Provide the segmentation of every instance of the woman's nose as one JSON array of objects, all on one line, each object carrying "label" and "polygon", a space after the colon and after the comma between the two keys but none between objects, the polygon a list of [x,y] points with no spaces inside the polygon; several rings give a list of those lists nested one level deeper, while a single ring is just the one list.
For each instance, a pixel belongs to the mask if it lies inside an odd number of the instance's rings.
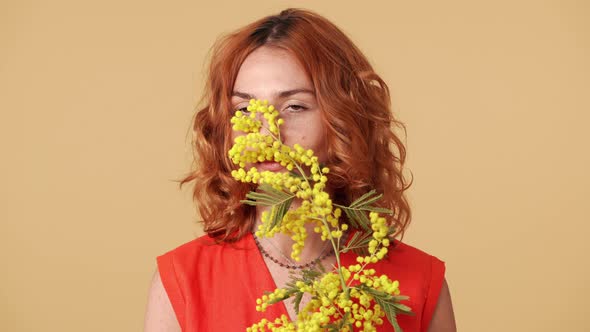
[{"label": "woman's nose", "polygon": [[257,120],[261,121],[262,125],[260,132],[263,135],[271,135],[271,133],[269,129],[269,125],[268,121],[264,116],[262,113],[256,113]]}]

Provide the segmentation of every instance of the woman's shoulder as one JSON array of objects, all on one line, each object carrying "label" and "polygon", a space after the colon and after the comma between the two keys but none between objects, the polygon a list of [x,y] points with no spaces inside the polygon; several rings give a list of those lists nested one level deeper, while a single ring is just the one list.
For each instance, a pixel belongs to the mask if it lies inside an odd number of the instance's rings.
[{"label": "woman's shoulder", "polygon": [[163,255],[183,255],[192,252],[203,250],[207,250],[207,248],[215,248],[215,246],[219,244],[213,238],[206,234],[204,234],[186,242],[180,244],[174,247],[163,253]]},{"label": "woman's shoulder", "polygon": [[394,246],[390,247],[390,253],[392,257],[396,257],[397,260],[406,261],[416,264],[420,264],[431,263],[432,260],[440,260],[439,258],[432,254],[428,252],[410,244],[395,239],[393,242]]},{"label": "woman's shoulder", "polygon": [[417,280],[421,279],[427,283],[432,281],[432,278],[438,279],[444,276],[445,268],[445,262],[435,255],[428,252],[417,247],[404,242],[398,241],[397,239],[393,241],[394,245],[389,247],[387,258],[381,261],[384,269],[390,270],[405,274],[410,278]]},{"label": "woman's shoulder", "polygon": [[414,298],[422,298],[426,296],[429,289],[438,289],[442,284],[446,269],[444,261],[422,249],[396,239],[388,249],[388,253],[384,259],[375,263],[374,268],[379,274],[385,274],[399,279],[400,283],[416,291]]},{"label": "woman's shoulder", "polygon": [[[377,268],[378,272],[386,274],[400,282],[400,289],[403,295],[410,296],[405,304],[413,308],[413,311],[419,314],[421,330],[425,331],[429,324],[438,300],[445,278],[446,267],[445,262],[434,255],[413,245],[395,240],[393,248],[390,246],[387,258],[377,263],[381,265]],[[408,326],[418,323],[416,321],[412,322],[407,321]],[[402,315],[401,320],[411,320],[407,317]]]},{"label": "woman's shoulder", "polygon": [[205,234],[177,246],[163,253],[157,257],[158,262],[169,261],[179,265],[195,266],[194,262],[214,261],[222,255],[226,257],[232,255],[232,253],[239,255],[240,252],[253,247],[247,239],[248,234],[237,241],[229,243],[221,242]]}]

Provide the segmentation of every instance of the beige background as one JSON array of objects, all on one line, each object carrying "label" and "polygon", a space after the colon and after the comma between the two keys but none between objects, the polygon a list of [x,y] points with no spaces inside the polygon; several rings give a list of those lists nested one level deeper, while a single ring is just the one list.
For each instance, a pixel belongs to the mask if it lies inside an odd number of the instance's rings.
[{"label": "beige background", "polygon": [[340,26],[361,47],[392,89],[395,110],[408,127],[408,167],[416,178],[410,194],[414,218],[404,241],[445,260],[459,331],[589,331],[590,261],[588,202],[590,191],[589,123],[590,119],[590,7],[588,1],[418,1],[366,2],[362,6],[333,1],[298,2],[280,1],[215,1],[205,4],[195,1],[2,1],[0,7],[0,146],[2,154],[0,228],[0,331],[141,331],[147,291],[156,256],[187,241],[199,232],[189,190],[179,191],[175,182],[190,167],[189,123],[202,83],[202,67],[208,49],[218,35],[292,5],[316,10]]}]

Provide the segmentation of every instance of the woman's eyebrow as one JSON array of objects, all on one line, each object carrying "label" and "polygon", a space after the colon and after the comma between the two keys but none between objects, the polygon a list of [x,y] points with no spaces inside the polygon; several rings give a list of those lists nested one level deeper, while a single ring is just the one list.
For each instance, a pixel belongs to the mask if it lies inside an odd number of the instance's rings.
[{"label": "woman's eyebrow", "polygon": [[[275,94],[280,98],[284,98],[298,93],[307,93],[312,95],[315,96],[315,92],[312,90],[304,88],[300,88],[296,89],[293,89],[289,90],[281,91]],[[253,95],[246,93],[237,91],[233,91],[231,96],[235,96],[240,97],[246,99],[257,99]]]},{"label": "woman's eyebrow", "polygon": [[255,99],[257,98],[253,98],[255,97],[249,94],[237,91],[233,91],[232,93],[232,97],[235,96],[245,99]]},{"label": "woman's eyebrow", "polygon": [[299,93],[307,93],[312,95],[315,96],[315,92],[312,90],[304,88],[297,88],[299,89],[294,89],[290,90],[282,91],[278,93],[279,98],[283,98]]}]

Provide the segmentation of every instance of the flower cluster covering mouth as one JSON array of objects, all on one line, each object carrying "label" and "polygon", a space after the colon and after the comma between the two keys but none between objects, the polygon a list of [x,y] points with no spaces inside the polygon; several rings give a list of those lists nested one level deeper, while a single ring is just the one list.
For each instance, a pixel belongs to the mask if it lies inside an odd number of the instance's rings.
[{"label": "flower cluster covering mouth", "polygon": [[[326,219],[332,227],[338,227],[338,216],[342,213],[337,209],[333,211],[332,202],[324,191],[326,185],[329,169],[325,167],[321,168],[317,157],[311,149],[305,149],[296,143],[292,148],[282,143],[280,139],[280,126],[284,123],[283,119],[276,120],[278,113],[272,105],[268,106],[267,101],[251,100],[248,107],[249,115],[237,110],[231,121],[234,129],[244,131],[248,135],[236,137],[233,146],[229,151],[229,155],[234,164],[238,164],[240,169],[232,171],[232,176],[239,181],[260,184],[268,184],[279,191],[285,188],[296,197],[304,200],[302,205],[295,210],[286,212],[280,225],[272,227],[269,221],[271,215],[265,211],[262,215],[262,222],[256,235],[271,237],[278,232],[289,234],[294,241],[291,256],[297,262],[307,234],[304,224],[315,218],[316,229],[322,230],[322,239],[328,239],[328,230],[322,226],[322,218]],[[247,163],[262,163],[267,161],[276,162],[290,171],[297,170],[302,177],[296,177],[288,173],[277,173],[269,171],[260,171],[254,166],[247,171],[243,170]],[[255,119],[258,112],[263,114],[269,125],[269,135],[264,135],[259,132],[262,126],[261,121]],[[311,174],[309,181],[306,175],[302,165],[309,167]],[[340,231],[333,235],[342,235]]]},{"label": "flower cluster covering mouth", "polygon": [[[387,254],[391,235],[395,231],[379,213],[392,213],[388,210],[372,206],[381,196],[372,191],[364,195],[348,206],[335,205],[324,190],[328,180],[329,168],[321,166],[313,151],[296,144],[291,147],[281,142],[280,127],[285,121],[278,118],[279,112],[265,101],[251,99],[247,108],[248,112],[236,111],[231,120],[234,130],[245,132],[246,135],[236,137],[228,155],[239,168],[230,173],[237,181],[258,184],[258,191],[249,193],[243,204],[271,206],[271,210],[262,213],[261,224],[256,232],[257,237],[271,237],[279,232],[289,235],[294,241],[291,257],[298,262],[308,233],[305,224],[313,224],[313,231],[320,234],[323,241],[330,241],[336,254],[336,264],[335,271],[328,272],[311,269],[294,278],[287,288],[280,288],[257,299],[256,306],[257,311],[264,311],[268,306],[294,296],[297,318],[294,322],[284,315],[273,321],[264,319],[248,328],[247,331],[318,331],[328,329],[332,331],[376,331],[376,326],[382,325],[385,315],[397,331],[401,331],[397,323],[396,313],[410,314],[412,309],[398,302],[409,298],[400,294],[399,283],[384,275],[376,276],[375,270],[366,267],[384,258]],[[358,254],[357,263],[346,267],[341,266],[339,254],[351,250]],[[259,171],[256,165],[263,169],[266,163],[285,168],[288,172]],[[357,231],[347,243],[340,243],[343,236],[351,224]],[[268,135],[261,134],[262,122],[257,119],[257,113],[262,113],[268,124]],[[299,311],[299,304],[304,293],[311,293],[311,301]],[[288,209],[295,198],[302,199],[302,204],[294,210]],[[348,219],[348,223],[338,221],[344,214]],[[247,164],[254,164],[248,171],[244,169]]]}]

